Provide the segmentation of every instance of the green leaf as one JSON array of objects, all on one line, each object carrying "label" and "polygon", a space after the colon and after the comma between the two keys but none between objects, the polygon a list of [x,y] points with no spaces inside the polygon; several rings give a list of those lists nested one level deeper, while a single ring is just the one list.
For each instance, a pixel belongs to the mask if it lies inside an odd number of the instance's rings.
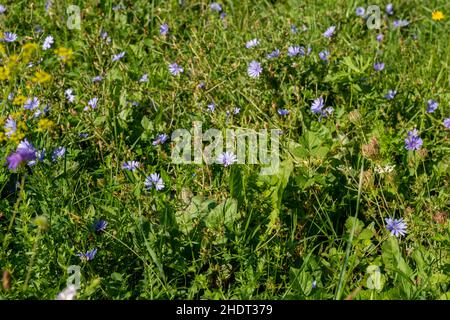
[{"label": "green leaf", "polygon": [[230,178],[229,177],[230,185],[230,192],[231,196],[237,200],[239,206],[240,205],[241,205],[243,201],[245,193],[244,192],[244,175],[240,167],[236,165],[235,165],[231,167]]}]

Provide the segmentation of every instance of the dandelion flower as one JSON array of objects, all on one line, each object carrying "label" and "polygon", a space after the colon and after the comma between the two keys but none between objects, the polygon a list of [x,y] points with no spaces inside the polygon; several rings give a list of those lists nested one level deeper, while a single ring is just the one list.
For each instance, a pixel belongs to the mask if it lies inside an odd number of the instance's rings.
[{"label": "dandelion flower", "polygon": [[436,11],[432,12],[432,19],[436,21],[440,21],[440,20],[444,19],[444,16],[442,12],[440,11]]}]

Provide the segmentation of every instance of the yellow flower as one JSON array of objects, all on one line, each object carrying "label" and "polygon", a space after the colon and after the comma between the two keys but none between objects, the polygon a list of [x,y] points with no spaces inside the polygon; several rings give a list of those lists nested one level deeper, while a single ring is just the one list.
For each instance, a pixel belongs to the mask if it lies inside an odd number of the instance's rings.
[{"label": "yellow flower", "polygon": [[24,59],[24,60],[26,63],[30,61],[33,55],[38,49],[38,45],[35,43],[27,43],[22,46],[22,52]]},{"label": "yellow flower", "polygon": [[5,81],[5,80],[9,80],[10,78],[10,69],[6,66],[2,67],[0,67],[0,80]]},{"label": "yellow flower", "polygon": [[444,16],[442,12],[440,11],[434,11],[432,14],[432,19],[436,21],[440,21],[440,20],[444,19]]},{"label": "yellow flower", "polygon": [[73,57],[73,50],[67,48],[61,47],[55,50],[54,49],[54,53],[58,55],[63,62],[66,63],[70,64]]},{"label": "yellow flower", "polygon": [[54,124],[54,122],[48,119],[42,118],[44,119],[40,119],[38,123],[38,127],[37,131],[40,132],[48,131]]},{"label": "yellow flower", "polygon": [[35,72],[34,76],[32,79],[32,81],[36,83],[40,83],[40,84],[51,80],[51,75],[42,70],[38,70],[40,71]]},{"label": "yellow flower", "polygon": [[22,95],[17,95],[19,96],[15,97],[13,101],[13,105],[23,106],[27,99],[26,97]]},{"label": "yellow flower", "polygon": [[10,136],[10,140],[14,143],[17,144],[24,139],[25,135],[24,133],[18,130]]},{"label": "yellow flower", "polygon": [[4,132],[0,132],[0,142],[2,142],[6,140],[6,136]]},{"label": "yellow flower", "polygon": [[10,56],[7,63],[7,67],[11,69],[15,67],[18,64],[19,60],[19,56],[16,54]]},{"label": "yellow flower", "polygon": [[6,53],[4,46],[1,44],[0,45],[0,54],[5,55]]}]

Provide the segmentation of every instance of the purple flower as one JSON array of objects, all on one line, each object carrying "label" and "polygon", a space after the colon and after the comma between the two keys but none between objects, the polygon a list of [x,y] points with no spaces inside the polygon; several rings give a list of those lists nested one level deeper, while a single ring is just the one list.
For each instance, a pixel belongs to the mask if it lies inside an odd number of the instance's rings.
[{"label": "purple flower", "polygon": [[313,280],[312,283],[312,289],[315,289],[317,287],[317,283],[316,280]]},{"label": "purple flower", "polygon": [[443,121],[444,126],[448,129],[449,127],[450,129],[450,117],[449,117],[447,118]]},{"label": "purple flower", "polygon": [[311,106],[311,111],[315,114],[321,114],[323,113],[322,109],[324,105],[324,101],[322,96],[318,97],[320,98],[315,99],[312,105]]},{"label": "purple flower", "polygon": [[319,58],[324,61],[328,61],[329,53],[329,51],[328,50],[324,50],[319,53]]},{"label": "purple flower", "polygon": [[220,4],[216,2],[214,2],[210,4],[210,9],[213,11],[221,12],[222,10],[222,8]]},{"label": "purple flower", "polygon": [[412,151],[420,149],[423,143],[423,140],[418,136],[418,132],[417,129],[412,130],[414,131],[409,131],[406,139],[405,140],[405,148],[408,150],[412,150]]},{"label": "purple flower", "polygon": [[219,16],[220,18],[220,19],[224,20],[227,15],[225,12],[221,12]]},{"label": "purple flower", "polygon": [[384,36],[383,34],[379,34],[376,36],[376,40],[379,42],[381,42],[383,40]]},{"label": "purple flower", "polygon": [[431,99],[427,101],[429,102],[428,103],[427,112],[430,113],[434,112],[438,107],[439,106],[438,102],[434,101],[436,100]]},{"label": "purple flower", "polygon": [[389,15],[393,15],[393,7],[392,3],[390,3],[386,5],[386,13]]},{"label": "purple flower", "polygon": [[164,23],[160,26],[159,33],[160,31],[160,35],[165,36],[169,33],[169,27],[167,23]]},{"label": "purple flower", "polygon": [[280,116],[285,116],[289,114],[289,110],[285,109],[278,109],[278,111],[277,111]]},{"label": "purple flower", "polygon": [[276,49],[267,55],[268,60],[269,59],[276,58],[280,55],[280,50],[276,48]]},{"label": "purple flower", "polygon": [[16,170],[23,160],[21,155],[17,152],[13,152],[15,153],[12,153],[6,158],[9,171],[10,170]]},{"label": "purple flower", "polygon": [[139,168],[140,164],[139,162],[135,161],[126,161],[128,162],[124,162],[122,166],[122,169],[132,171],[134,171]]},{"label": "purple flower", "polygon": [[356,10],[356,15],[360,17],[363,17],[365,14],[365,9],[362,7],[357,7]]},{"label": "purple flower", "polygon": [[291,32],[294,34],[296,34],[298,31],[298,29],[295,24],[291,24],[290,27]]},{"label": "purple flower", "polygon": [[335,31],[336,27],[334,26],[330,26],[323,34],[324,37],[328,38],[332,37]]},{"label": "purple flower", "polygon": [[45,148],[40,151],[36,151],[36,159],[34,160],[28,161],[28,166],[31,166],[29,167],[36,165],[36,164],[38,161],[42,162],[44,160],[45,154],[46,153]]},{"label": "purple flower", "polygon": [[385,219],[386,223],[386,227],[389,232],[394,236],[399,237],[400,235],[403,236],[407,233],[406,228],[407,230],[407,225],[402,218],[398,219],[387,218]]},{"label": "purple flower", "polygon": [[42,48],[44,51],[49,49],[52,45],[54,42],[54,38],[50,35],[51,36],[47,36],[44,41]]},{"label": "purple flower", "polygon": [[17,124],[16,122],[13,118],[9,117],[6,121],[4,126],[5,134],[8,138],[12,136],[17,130]]},{"label": "purple flower", "polygon": [[179,74],[184,72],[184,69],[176,63],[175,62],[169,65],[169,72],[173,75],[175,76]]},{"label": "purple flower", "polygon": [[211,102],[213,103],[208,104],[207,107],[211,112],[214,112],[215,111],[215,107],[216,107],[215,103]]},{"label": "purple flower", "polygon": [[226,167],[236,162],[237,162],[237,158],[235,154],[227,151],[228,152],[224,152],[217,157],[217,161]]},{"label": "purple flower", "polygon": [[258,78],[262,72],[263,68],[262,70],[261,64],[256,61],[253,61],[249,64],[247,72],[250,77],[253,78]]},{"label": "purple flower", "polygon": [[75,99],[75,96],[71,93],[73,93],[73,90],[72,89],[69,89],[65,90],[65,95],[67,100],[71,103],[73,103]]},{"label": "purple flower", "polygon": [[406,20],[395,20],[393,23],[394,28],[398,28],[407,26],[408,24],[409,26],[409,22]]},{"label": "purple flower", "polygon": [[331,114],[334,112],[334,108],[332,107],[327,107],[322,114],[322,115],[326,117],[327,116],[333,115]]},{"label": "purple flower", "polygon": [[87,253],[78,253],[77,256],[79,256],[82,261],[89,261],[93,260],[97,252],[97,249],[95,248],[91,250],[86,252]]},{"label": "purple flower", "polygon": [[0,4],[0,14],[2,14],[6,11],[6,7],[4,5]]},{"label": "purple flower", "polygon": [[374,70],[377,71],[382,71],[384,69],[385,65],[383,62],[376,62],[374,65]]},{"label": "purple flower", "polygon": [[143,83],[144,82],[148,82],[148,74],[146,73],[144,74],[143,74],[139,81],[139,82]]},{"label": "purple flower", "polygon": [[168,136],[165,134],[159,134],[155,140],[153,141],[153,145],[155,146],[159,144],[163,144],[168,140]]},{"label": "purple flower", "polygon": [[97,107],[98,99],[99,98],[95,97],[93,98],[88,101],[88,105],[93,109],[95,109]]},{"label": "purple flower", "polygon": [[388,93],[384,96],[387,100],[391,100],[394,99],[395,95],[396,97],[397,91],[395,90],[388,90]]},{"label": "purple flower", "polygon": [[45,4],[45,11],[48,12],[52,6],[52,0],[47,0]]},{"label": "purple flower", "polygon": [[[287,52],[288,50],[288,56],[293,57],[299,55],[301,52],[301,48],[298,46],[289,46]],[[304,54],[304,51],[303,52]]]},{"label": "purple flower", "polygon": [[146,177],[144,184],[149,191],[153,185],[157,191],[163,190],[165,186],[163,181],[159,174],[157,173],[152,173],[151,175]]},{"label": "purple flower", "polygon": [[39,99],[36,97],[32,98],[34,99],[28,99],[25,103],[24,105],[24,109],[28,110],[32,110],[38,107],[39,105]]},{"label": "purple flower", "polygon": [[79,138],[85,139],[86,138],[89,136],[88,133],[79,133]]},{"label": "purple flower", "polygon": [[13,42],[18,39],[17,34],[9,32],[4,32],[4,36],[3,41],[8,42]]},{"label": "purple flower", "polygon": [[197,86],[198,89],[204,89],[206,86],[204,82],[200,82]]},{"label": "purple flower", "polygon": [[112,62],[118,61],[119,60],[123,58],[126,52],[124,51],[118,54],[113,56],[112,58]]},{"label": "purple flower", "polygon": [[93,225],[94,232],[99,233],[103,232],[105,231],[108,224],[108,222],[104,220],[97,220],[99,221],[95,221]]},{"label": "purple flower", "polygon": [[53,151],[52,156],[52,161],[55,162],[63,157],[65,157],[64,156],[66,152],[66,148],[63,146],[61,146],[59,147]]},{"label": "purple flower", "polygon": [[235,107],[233,110],[233,114],[238,114],[240,112],[240,108],[239,107]]},{"label": "purple flower", "polygon": [[103,77],[99,75],[100,76],[96,76],[92,78],[92,81],[93,83],[98,82],[103,80]]},{"label": "purple flower", "polygon": [[36,158],[36,150],[32,144],[26,139],[19,143],[19,144],[16,150],[16,152],[12,153],[6,158],[9,170],[14,170],[18,168],[22,162],[26,162],[35,160]]},{"label": "purple flower", "polygon": [[255,39],[249,40],[247,43],[246,41],[246,45],[245,45],[247,49],[254,47],[258,45],[259,45],[260,42],[259,41],[256,37]]}]

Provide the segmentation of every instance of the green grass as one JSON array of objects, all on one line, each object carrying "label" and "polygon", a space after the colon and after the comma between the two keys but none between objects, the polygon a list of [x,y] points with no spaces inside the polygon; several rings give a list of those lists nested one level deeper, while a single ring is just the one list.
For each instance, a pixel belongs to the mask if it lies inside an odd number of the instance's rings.
[{"label": "green grass", "polygon": [[[66,286],[69,265],[81,265],[81,287],[76,296],[80,299],[449,299],[449,131],[442,122],[450,116],[448,53],[449,4],[443,0],[430,2],[417,0],[393,1],[395,15],[387,17],[382,1],[370,1],[381,6],[382,30],[369,30],[362,19],[355,15],[356,6],[368,6],[360,1],[222,1],[225,19],[209,9],[209,2],[185,1],[182,8],[177,1],[123,1],[125,9],[114,11],[112,1],[72,1],[81,7],[81,30],[68,30],[66,6],[56,0],[48,13],[44,9],[44,1],[15,1],[5,5],[8,11],[0,17],[0,30],[18,33],[19,41],[3,44],[2,67],[27,43],[38,43],[39,49],[31,61],[42,59],[41,65],[28,68],[23,53],[1,86],[0,155],[2,163],[18,144],[4,135],[4,123],[10,115],[23,119],[25,136],[38,149],[47,149],[46,158],[30,169],[26,165],[15,171],[0,165],[0,270],[5,274],[0,299],[54,299]],[[260,165],[173,164],[171,158],[172,141],[156,147],[151,144],[159,133],[170,134],[181,127],[192,131],[193,121],[202,121],[203,131],[213,128],[281,129],[281,171],[275,176],[260,176]],[[38,118],[6,98],[11,94],[39,98],[42,106],[49,103],[50,111],[41,117],[53,121],[53,127],[38,133]],[[313,100],[322,95],[335,112],[321,121],[309,110]],[[386,217],[403,218],[408,226],[407,235],[396,239],[386,229]],[[419,151],[406,151],[404,140],[411,129],[417,128],[424,144]],[[160,173],[166,186],[163,190],[145,190],[145,177],[154,172]],[[311,56],[293,58],[286,56],[289,45],[312,46]],[[60,46],[74,50],[72,65],[62,63],[53,51]],[[249,77],[246,70],[251,60],[262,62],[263,73],[257,80]],[[51,81],[40,85],[30,81],[38,68],[52,75]],[[99,218],[109,222],[104,234],[95,234],[90,226]],[[93,261],[83,262],[75,254],[95,248],[99,249]],[[143,164],[135,173],[121,169],[123,161],[136,160]],[[68,149],[64,157],[55,163],[51,159],[51,151],[62,145]],[[184,73],[175,77],[168,72],[168,65],[174,61],[184,68]],[[56,38],[52,48],[44,52],[40,47],[48,34]],[[406,19],[411,23],[405,28],[392,29],[394,19]],[[99,98],[96,110],[82,111],[92,97]],[[378,174],[376,166],[395,165],[393,173]],[[338,26],[331,40],[321,35],[330,25]],[[426,113],[428,99],[440,102],[434,113]],[[70,104],[63,93],[72,87],[77,102]],[[169,36],[159,36],[159,27],[165,21],[170,27]],[[329,63],[322,62],[317,54],[326,48],[330,53]],[[257,37],[261,45],[246,50],[245,42]],[[277,47],[281,57],[269,61],[265,56]],[[377,61],[385,62],[385,70],[375,73],[372,64]],[[433,22],[431,13],[439,9],[446,17]],[[398,90],[393,101],[383,98],[388,90]],[[113,63],[112,56],[126,50],[125,58]],[[112,40],[110,45],[99,37],[103,29]],[[277,109],[289,109],[289,116],[278,116]],[[138,82],[143,73],[148,73],[149,82]],[[216,103],[215,112],[207,112],[208,103]],[[374,39],[379,32],[385,34],[382,43]],[[99,74],[105,78],[98,83],[90,80]],[[299,31],[294,35],[289,25],[294,23]],[[241,113],[228,115],[237,106]],[[36,25],[42,27],[42,35],[35,31]],[[203,81],[206,89],[196,87]]]}]

